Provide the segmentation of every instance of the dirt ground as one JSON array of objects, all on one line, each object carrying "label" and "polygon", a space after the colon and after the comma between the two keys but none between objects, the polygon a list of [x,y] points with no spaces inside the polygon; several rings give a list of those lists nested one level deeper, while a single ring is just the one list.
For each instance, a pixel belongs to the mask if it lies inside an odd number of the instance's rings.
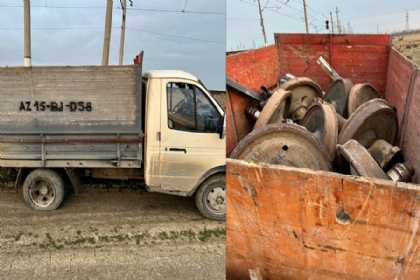
[{"label": "dirt ground", "polygon": [[79,196],[70,196],[59,210],[45,213],[35,212],[27,208],[22,201],[21,196],[9,187],[0,187],[0,279],[225,279],[225,230],[224,223],[210,221],[202,218],[198,213],[191,198],[183,198],[146,192],[137,186],[126,187],[124,183],[111,187],[100,183],[88,185]]},{"label": "dirt ground", "polygon": [[420,65],[420,32],[417,33],[409,34],[394,36],[393,40],[393,44],[395,48],[396,48],[409,59],[414,62],[418,65]]}]

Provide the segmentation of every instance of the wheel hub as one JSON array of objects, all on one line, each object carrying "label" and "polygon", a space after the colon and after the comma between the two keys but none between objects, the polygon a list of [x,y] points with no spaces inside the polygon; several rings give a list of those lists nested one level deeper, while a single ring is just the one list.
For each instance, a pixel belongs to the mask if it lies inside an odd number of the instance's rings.
[{"label": "wheel hub", "polygon": [[351,139],[357,140],[360,143],[365,147],[368,148],[378,139],[382,139],[393,145],[397,135],[398,124],[395,110],[383,99],[373,99],[363,104],[352,114],[343,127],[340,132],[338,142],[343,145],[344,144]]},{"label": "wheel hub", "polygon": [[379,92],[370,84],[368,83],[365,83],[361,84],[357,84],[353,86],[349,94],[348,102],[348,106],[347,110],[349,115],[356,111],[357,108],[368,101],[376,98],[380,98]]},{"label": "wheel hub", "polygon": [[295,124],[285,123],[280,123],[267,126],[261,129],[255,130],[243,139],[238,145],[232,153],[231,157],[251,162],[290,166],[300,168],[307,168],[315,170],[331,170],[330,158],[324,146],[313,134],[303,127]]},{"label": "wheel hub", "polygon": [[214,210],[219,212],[224,211],[226,207],[225,198],[225,189],[224,189],[221,187],[216,187],[210,190],[208,194],[207,201],[208,205]]},{"label": "wheel hub", "polygon": [[344,117],[346,116],[346,109],[349,93],[353,85],[352,81],[349,79],[339,79],[335,80],[327,91],[326,96],[325,94],[324,100],[332,104],[335,108],[337,113]]},{"label": "wheel hub", "polygon": [[313,133],[319,140],[325,144],[332,159],[335,155],[338,136],[339,125],[336,112],[334,108],[331,104],[323,103],[325,104],[315,104],[310,108],[302,121],[302,126],[306,127],[309,131]]},{"label": "wheel hub", "polygon": [[285,83],[280,87],[283,89],[291,92],[291,101],[290,108],[288,113],[288,117],[298,122],[303,119],[305,115],[308,108],[317,102],[318,98],[322,98],[322,89],[317,83],[312,80],[308,78],[296,78]]},{"label": "wheel hub", "polygon": [[53,189],[47,182],[41,181],[37,181],[30,187],[29,196],[33,203],[40,207],[45,207],[49,205],[53,202],[55,197],[55,193]]}]

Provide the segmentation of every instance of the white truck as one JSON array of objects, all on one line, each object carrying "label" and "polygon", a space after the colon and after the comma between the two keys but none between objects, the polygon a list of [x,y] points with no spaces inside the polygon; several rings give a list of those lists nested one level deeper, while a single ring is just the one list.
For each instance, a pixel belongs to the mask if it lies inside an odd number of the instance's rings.
[{"label": "white truck", "polygon": [[225,160],[224,111],[197,77],[182,71],[151,71],[143,74],[141,63],[125,66],[28,67],[0,67],[0,167],[17,169],[16,187],[21,188],[24,201],[35,210],[53,210],[59,207],[63,200],[67,186],[77,193],[80,186],[80,177],[88,176],[99,178],[144,180],[147,190],[183,196],[194,196],[198,210],[208,219],[225,220]]}]

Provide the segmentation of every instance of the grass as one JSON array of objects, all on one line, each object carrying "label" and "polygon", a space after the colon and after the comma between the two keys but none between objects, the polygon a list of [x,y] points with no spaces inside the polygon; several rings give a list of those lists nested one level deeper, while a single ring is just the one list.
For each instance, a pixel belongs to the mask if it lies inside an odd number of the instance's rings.
[{"label": "grass", "polygon": [[[50,233],[45,233],[45,241],[41,243],[32,243],[32,245],[38,245],[41,249],[52,250],[61,250],[66,247],[85,246],[91,247],[93,246],[97,247],[102,245],[99,243],[113,243],[132,242],[138,245],[152,245],[157,244],[161,241],[165,242],[178,240],[189,241],[195,241],[206,242],[212,239],[224,238],[226,234],[226,230],[222,228],[209,229],[205,228],[197,232],[192,230],[168,231],[162,231],[152,234],[148,231],[132,234],[123,234],[115,233],[91,236],[83,236],[79,229],[74,237],[66,240],[53,238]],[[20,233],[15,237],[16,241],[20,239],[23,233]]]}]

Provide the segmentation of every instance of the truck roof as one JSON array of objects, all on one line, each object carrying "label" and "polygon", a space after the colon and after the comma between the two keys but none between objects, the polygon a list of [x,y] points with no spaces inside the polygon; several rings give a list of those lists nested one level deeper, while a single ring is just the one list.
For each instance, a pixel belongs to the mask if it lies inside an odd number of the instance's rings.
[{"label": "truck roof", "polygon": [[194,81],[199,82],[198,78],[192,74],[179,70],[152,70],[144,73],[145,78],[146,77],[153,78],[177,78],[193,80]]}]

